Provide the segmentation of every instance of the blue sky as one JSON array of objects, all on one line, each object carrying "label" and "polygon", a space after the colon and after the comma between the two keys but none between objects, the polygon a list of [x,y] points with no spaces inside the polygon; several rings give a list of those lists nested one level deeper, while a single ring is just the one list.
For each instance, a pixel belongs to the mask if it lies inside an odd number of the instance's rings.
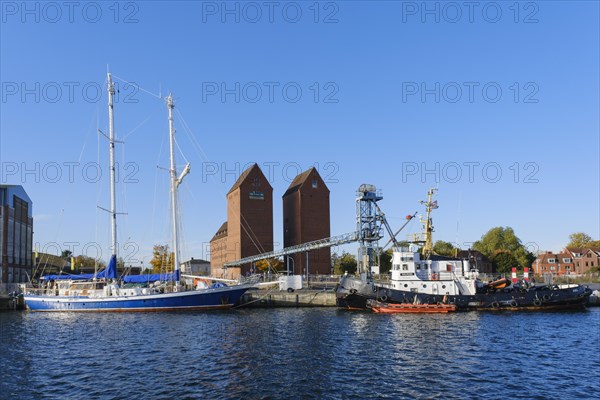
[{"label": "blue sky", "polygon": [[[206,258],[209,240],[226,217],[225,195],[243,166],[257,161],[270,176],[274,192],[274,241],[282,243],[281,196],[296,173],[317,164],[331,191],[331,234],[354,231],[354,192],[361,183],[372,183],[383,190],[382,206],[393,228],[399,227],[405,215],[416,211],[430,186],[439,187],[439,208],[434,215],[435,238],[458,243],[464,248],[494,226],[511,226],[531,250],[559,250],[572,232],[583,231],[600,239],[599,192],[599,5],[592,1],[486,2],[478,2],[471,11],[463,2],[340,1],[336,2],[141,2],[76,2],[71,10],[64,3],[2,2],[0,70],[2,86],[0,133],[1,183],[22,184],[34,201],[35,241],[43,248],[54,242],[92,252],[98,242],[105,258],[109,239],[108,216],[96,206],[108,206],[107,143],[95,130],[107,131],[106,95],[104,81],[108,64],[121,90],[115,107],[117,136],[126,138],[117,155],[120,165],[118,209],[128,214],[119,218],[120,253],[130,261],[148,263],[152,244],[168,241],[168,175],[156,165],[167,167],[167,110],[158,96],[174,92],[180,166],[189,159],[193,169],[181,191],[184,220],[184,257]],[[414,221],[404,232],[416,233],[421,227]]]}]

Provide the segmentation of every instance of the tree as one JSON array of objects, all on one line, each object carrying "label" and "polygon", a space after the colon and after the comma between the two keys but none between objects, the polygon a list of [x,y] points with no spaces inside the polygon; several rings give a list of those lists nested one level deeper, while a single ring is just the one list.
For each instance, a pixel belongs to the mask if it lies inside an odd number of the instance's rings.
[{"label": "tree", "polygon": [[[535,258],[523,245],[520,240],[515,234],[512,228],[508,227],[494,227],[487,232],[481,239],[473,244],[473,249],[477,250],[494,262],[494,267],[497,268],[499,266],[493,260],[501,253],[508,253],[514,258],[515,266],[525,267],[529,267]],[[506,262],[507,256],[502,256],[499,260]]]},{"label": "tree", "polygon": [[105,268],[106,264],[101,260],[94,259],[94,258],[82,255],[78,255],[80,256],[75,257],[74,262],[75,267],[79,269],[86,268],[84,269],[90,270],[94,269],[99,271]]},{"label": "tree", "polygon": [[594,241],[591,236],[583,232],[576,232],[569,235],[570,240],[566,247],[570,249],[571,248],[596,247],[600,247],[600,241]]},{"label": "tree", "polygon": [[344,252],[340,260],[340,266],[342,270],[343,271],[352,274],[356,273],[357,269],[357,261],[355,256],[349,253]]},{"label": "tree", "polygon": [[353,255],[344,251],[340,257],[336,254],[334,259],[333,254],[331,258],[335,260],[334,269],[334,274],[341,275],[347,272],[350,274],[354,274],[357,269],[357,264],[356,257]]},{"label": "tree", "polygon": [[491,260],[497,273],[507,273],[511,272],[512,268],[516,266],[518,262],[514,256],[509,252],[500,252],[496,254]]},{"label": "tree", "polygon": [[73,255],[72,251],[68,250],[63,250],[61,253],[61,257],[67,260],[69,260],[72,255]]},{"label": "tree", "polygon": [[379,260],[380,274],[388,273],[391,269],[392,265],[392,255],[393,251],[389,248],[388,250],[380,254]]},{"label": "tree", "polygon": [[174,253],[169,251],[169,245],[153,245],[153,257],[150,263],[152,266],[151,273],[157,273],[172,272],[173,268],[174,257]]},{"label": "tree", "polygon": [[443,241],[441,240],[437,240],[439,241],[436,241],[433,247],[433,251],[435,254],[452,257],[456,255],[456,251],[457,249],[452,243]]},{"label": "tree", "polygon": [[283,268],[283,262],[280,260],[275,258],[271,258],[271,259],[264,260],[260,260],[256,262],[256,267],[258,271],[263,272],[268,272],[270,267],[272,272],[273,271],[281,271]]}]

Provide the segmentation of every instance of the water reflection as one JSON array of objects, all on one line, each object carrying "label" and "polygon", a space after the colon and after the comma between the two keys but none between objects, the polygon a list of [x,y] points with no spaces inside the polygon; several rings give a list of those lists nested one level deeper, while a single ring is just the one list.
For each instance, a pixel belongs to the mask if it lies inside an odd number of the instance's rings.
[{"label": "water reflection", "polygon": [[3,372],[1,397],[32,398],[227,398],[478,398],[483,393],[500,393],[507,397],[554,397],[556,387],[563,397],[586,397],[599,388],[599,372],[600,309],[579,313],[460,313],[444,315],[382,315],[327,309],[240,310],[220,313],[109,314],[68,314],[0,313],[0,366]]}]

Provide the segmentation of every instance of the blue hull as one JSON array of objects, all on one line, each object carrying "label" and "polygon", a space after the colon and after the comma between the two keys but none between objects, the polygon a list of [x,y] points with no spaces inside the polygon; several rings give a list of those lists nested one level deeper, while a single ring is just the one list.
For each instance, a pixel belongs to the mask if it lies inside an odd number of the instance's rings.
[{"label": "blue hull", "polygon": [[192,291],[133,296],[123,296],[92,298],[88,297],[47,296],[25,295],[25,302],[28,308],[33,311],[70,311],[84,312],[88,311],[121,312],[131,312],[138,311],[143,312],[162,311],[185,310],[224,309],[232,307],[250,287],[244,286],[239,288],[230,287]]}]

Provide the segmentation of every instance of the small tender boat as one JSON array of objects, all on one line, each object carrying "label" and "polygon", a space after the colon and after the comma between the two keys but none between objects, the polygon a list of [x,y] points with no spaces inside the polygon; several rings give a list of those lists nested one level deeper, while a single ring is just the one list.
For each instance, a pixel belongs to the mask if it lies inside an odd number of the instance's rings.
[{"label": "small tender boat", "polygon": [[500,279],[490,282],[485,285],[488,288],[496,290],[503,289],[511,285],[511,280],[507,278],[500,278]]},{"label": "small tender boat", "polygon": [[377,301],[369,301],[368,306],[373,311],[376,313],[448,313],[457,311],[457,306],[453,304],[412,304],[408,303],[400,304],[385,303]]}]

